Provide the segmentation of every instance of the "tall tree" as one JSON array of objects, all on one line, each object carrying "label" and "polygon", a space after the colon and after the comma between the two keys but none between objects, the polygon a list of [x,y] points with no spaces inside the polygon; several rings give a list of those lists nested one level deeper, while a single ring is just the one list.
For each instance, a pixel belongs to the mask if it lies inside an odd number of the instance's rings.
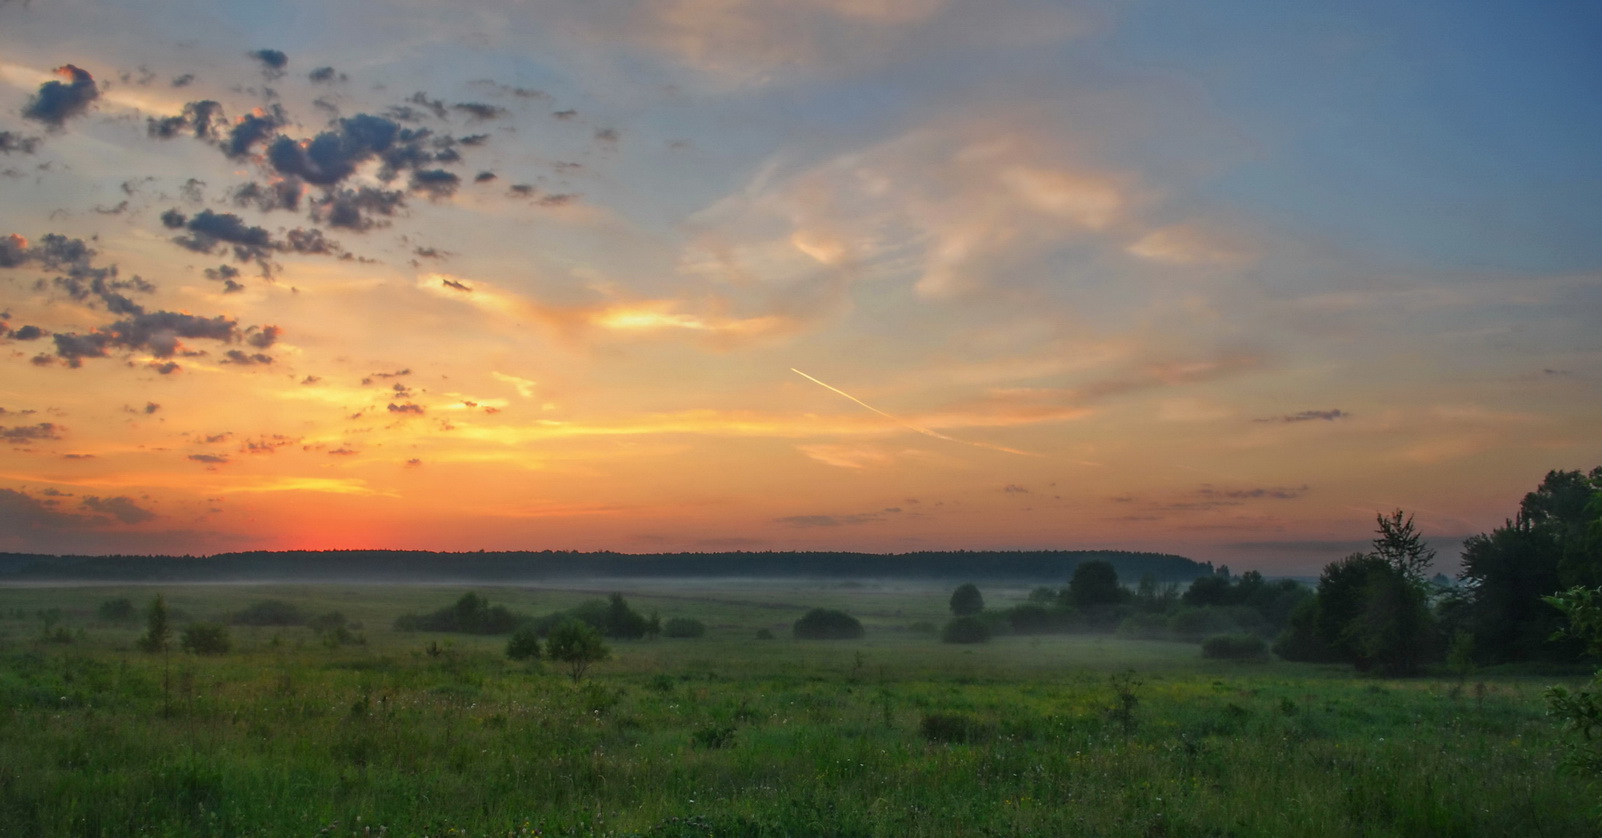
[{"label": "tall tree", "polygon": [[1413,516],[1397,508],[1390,516],[1376,515],[1378,525],[1377,536],[1373,541],[1373,554],[1384,560],[1410,582],[1423,586],[1427,578],[1427,572],[1436,555],[1435,550],[1427,545],[1415,528]]},{"label": "tall tree", "polygon": [[975,584],[970,582],[960,586],[953,592],[949,603],[950,609],[955,616],[970,616],[984,611],[984,601],[981,593]]}]

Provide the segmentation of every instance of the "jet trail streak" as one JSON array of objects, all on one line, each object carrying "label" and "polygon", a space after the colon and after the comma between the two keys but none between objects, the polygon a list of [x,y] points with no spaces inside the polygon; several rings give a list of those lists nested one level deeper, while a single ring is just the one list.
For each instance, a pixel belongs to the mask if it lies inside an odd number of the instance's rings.
[{"label": "jet trail streak", "polygon": [[958,439],[912,423],[872,406],[854,396],[828,384],[795,368],[790,368],[793,372],[829,390],[842,396],[867,409],[913,431],[944,441],[1025,456],[1041,456],[1034,453],[981,442],[974,442]]}]

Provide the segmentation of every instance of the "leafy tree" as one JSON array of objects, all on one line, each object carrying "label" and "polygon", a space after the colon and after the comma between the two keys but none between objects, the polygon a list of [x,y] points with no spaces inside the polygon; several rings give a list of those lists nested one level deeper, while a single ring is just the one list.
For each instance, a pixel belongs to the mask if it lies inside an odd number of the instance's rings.
[{"label": "leafy tree", "polygon": [[158,594],[147,610],[147,631],[137,642],[138,648],[148,653],[165,652],[170,648],[171,633],[168,610],[162,595]]},{"label": "leafy tree", "polygon": [[199,655],[224,655],[232,649],[231,640],[227,627],[217,623],[200,622],[186,625],[181,633],[180,646],[184,651]]},{"label": "leafy tree", "polygon": [[605,644],[599,632],[590,625],[568,618],[552,629],[546,641],[546,655],[549,659],[566,664],[571,679],[576,683],[582,678],[592,664],[610,658],[610,650]]},{"label": "leafy tree", "polygon": [[985,622],[972,615],[956,616],[946,624],[942,631],[941,638],[943,643],[958,644],[971,644],[988,642],[991,636],[991,631]]},{"label": "leafy tree", "polygon": [[[1561,720],[1564,725],[1578,735],[1579,741],[1571,744],[1566,762],[1574,769],[1602,775],[1602,670],[1597,670],[1588,689],[1572,691],[1558,685],[1548,688],[1546,695],[1550,714]],[[1575,587],[1544,599],[1567,618],[1567,626],[1560,630],[1563,634],[1584,644],[1587,652],[1593,656],[1602,654],[1602,588]]]},{"label": "leafy tree", "polygon": [[1126,592],[1120,587],[1116,569],[1108,561],[1094,560],[1081,563],[1076,567],[1067,590],[1070,603],[1080,608],[1102,605],[1116,605],[1124,600]]},{"label": "leafy tree", "polygon": [[451,605],[427,615],[403,615],[395,620],[396,630],[409,631],[432,631],[490,635],[511,633],[524,619],[514,614],[503,606],[491,606],[486,599],[472,592],[467,592]]},{"label": "leafy tree", "polygon": [[505,651],[506,656],[513,660],[528,660],[540,658],[541,654],[539,635],[535,629],[527,625],[514,631],[508,641]]},{"label": "leafy tree", "polygon": [[621,593],[612,593],[609,597],[603,631],[607,637],[618,639],[638,639],[644,637],[650,627],[650,621],[630,607]]},{"label": "leafy tree", "polygon": [[984,610],[984,602],[981,593],[975,584],[970,582],[959,586],[952,594],[949,604],[951,612],[957,616],[970,616],[979,613]]},{"label": "leafy tree", "polygon": [[822,639],[826,640],[847,639],[857,639],[864,635],[863,626],[857,619],[839,610],[816,608],[808,612],[793,624],[793,634],[796,639]]},{"label": "leafy tree", "polygon": [[1373,542],[1374,547],[1373,554],[1384,560],[1411,584],[1422,586],[1426,583],[1426,574],[1436,555],[1435,550],[1427,545],[1415,528],[1413,515],[1406,515],[1401,509],[1397,509],[1389,516],[1377,515],[1378,535]]}]

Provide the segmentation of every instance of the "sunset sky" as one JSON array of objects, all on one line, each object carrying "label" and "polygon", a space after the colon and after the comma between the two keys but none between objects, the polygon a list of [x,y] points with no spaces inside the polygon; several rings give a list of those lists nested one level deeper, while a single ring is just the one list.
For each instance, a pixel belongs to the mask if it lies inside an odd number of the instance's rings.
[{"label": "sunset sky", "polygon": [[1602,5],[1584,3],[841,0],[103,2],[0,0],[0,552],[177,553],[299,548],[682,550],[1152,549],[1274,573],[1307,573],[1367,543],[1377,511],[1410,510],[1452,571],[1462,537],[1500,525],[1548,470],[1602,465]]}]

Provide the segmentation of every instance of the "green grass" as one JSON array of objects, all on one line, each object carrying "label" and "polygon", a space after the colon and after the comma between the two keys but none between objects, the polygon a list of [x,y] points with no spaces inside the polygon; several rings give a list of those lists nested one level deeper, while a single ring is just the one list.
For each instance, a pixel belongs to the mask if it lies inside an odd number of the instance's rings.
[{"label": "green grass", "polygon": [[[931,587],[634,584],[623,588],[635,609],[703,620],[706,638],[613,643],[614,656],[576,687],[553,665],[512,663],[501,654],[506,638],[395,632],[394,617],[437,609],[467,590],[461,587],[255,586],[0,588],[0,835],[1081,835],[1583,835],[1595,832],[1595,789],[1556,768],[1561,735],[1545,715],[1540,691],[1555,678],[1509,674],[1478,681],[1358,679],[1340,667],[1203,660],[1197,646],[1094,636],[1004,637],[978,647],[953,647],[906,628],[915,621],[943,621],[949,591]],[[235,652],[218,658],[134,652],[142,623],[104,624],[94,614],[102,600],[127,595],[143,608],[159,589],[179,618],[219,620],[261,598],[287,599],[312,614],[338,609],[358,623],[366,644],[327,648],[306,628],[232,627]],[[862,642],[795,642],[788,625],[812,606],[847,609],[868,627]],[[515,612],[544,614],[607,592],[477,587],[478,592]],[[1133,671],[1135,701],[1127,728],[1115,715],[1114,677]],[[59,607],[70,642],[43,639],[39,610]],[[994,608],[1025,592],[984,592]]]}]

